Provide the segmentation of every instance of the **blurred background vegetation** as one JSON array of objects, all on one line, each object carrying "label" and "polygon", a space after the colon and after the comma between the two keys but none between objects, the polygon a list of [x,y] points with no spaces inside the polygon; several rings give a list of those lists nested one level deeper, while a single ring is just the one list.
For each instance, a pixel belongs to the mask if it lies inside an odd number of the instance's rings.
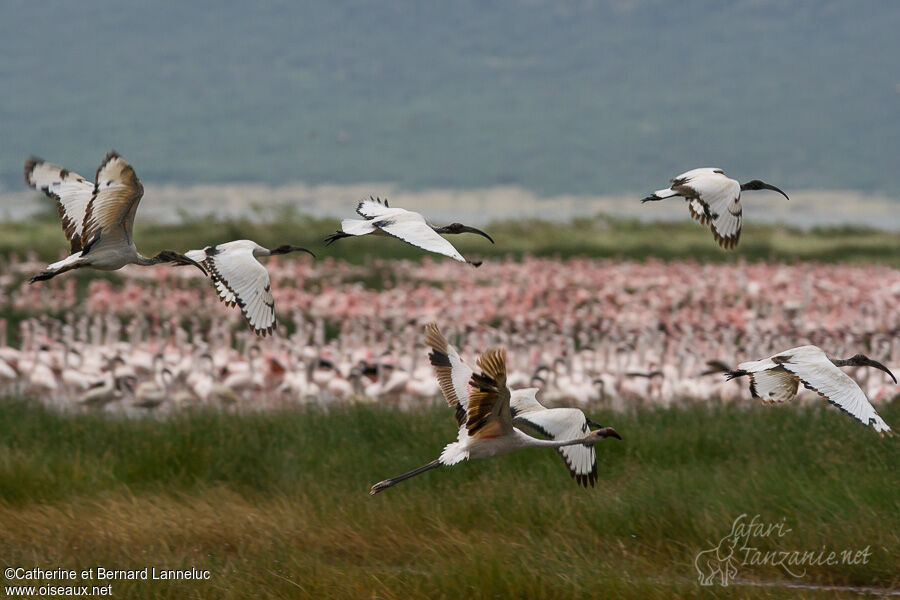
[{"label": "blurred background vegetation", "polygon": [[[870,263],[900,266],[900,235],[861,227],[821,227],[805,231],[791,227],[753,223],[745,225],[738,251],[725,251],[717,246],[708,228],[687,220],[677,223],[635,221],[600,215],[566,222],[523,220],[497,222],[483,227],[495,240],[494,246],[480,236],[464,235],[447,237],[466,255],[474,259],[526,256],[646,259],[691,259],[707,262],[727,262],[770,260],[785,262],[812,260],[827,262]],[[287,210],[277,219],[264,221],[207,219],[191,220],[175,224],[160,224],[135,220],[135,238],[138,248],[146,255],[162,249],[186,250],[238,239],[251,239],[270,249],[286,243],[305,246],[322,258],[333,258],[358,263],[373,258],[394,258],[419,259],[428,254],[403,242],[373,236],[340,240],[325,248],[323,239],[338,228],[339,219],[305,217]],[[27,222],[0,222],[0,256],[30,252],[47,261],[55,260],[67,252],[68,246],[60,227],[55,207],[50,205],[40,218]]]}]

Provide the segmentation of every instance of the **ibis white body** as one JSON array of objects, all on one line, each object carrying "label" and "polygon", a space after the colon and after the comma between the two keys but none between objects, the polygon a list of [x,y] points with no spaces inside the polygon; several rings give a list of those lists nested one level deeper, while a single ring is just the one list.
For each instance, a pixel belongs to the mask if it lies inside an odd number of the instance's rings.
[{"label": "ibis white body", "polygon": [[743,190],[754,190],[767,189],[779,192],[787,198],[786,194],[777,188],[758,180],[753,180],[743,185],[725,175],[723,170],[718,168],[698,168],[683,173],[670,180],[670,187],[656,191],[641,202],[656,201],[672,197],[682,197],[687,202],[691,216],[703,225],[709,225],[717,243],[724,248],[733,249],[739,242],[742,226],[742,215],[741,194]]},{"label": "ibis white body", "polygon": [[273,250],[261,246],[254,241],[245,239],[209,246],[201,250],[191,250],[184,255],[204,266],[215,286],[221,301],[230,306],[238,305],[247,322],[257,335],[265,336],[273,331],[276,325],[275,312],[275,301],[272,293],[269,273],[257,258],[300,250],[312,254],[308,250],[295,246],[281,246]]},{"label": "ibis white body", "polygon": [[738,365],[738,370],[730,373],[729,379],[748,375],[751,381],[750,389],[753,397],[771,403],[780,403],[793,399],[801,385],[817,393],[823,398],[866,426],[871,426],[877,433],[888,433],[892,430],[877,413],[858,384],[839,368],[837,364],[865,366],[878,366],[888,372],[883,366],[861,355],[841,361],[829,358],[818,346],[808,345],[790,349],[762,360],[745,362]]},{"label": "ibis white body", "polygon": [[436,228],[429,224],[421,214],[401,208],[388,206],[387,201],[373,198],[360,201],[357,207],[357,213],[364,219],[344,219],[341,223],[341,230],[325,239],[328,244],[344,237],[369,235],[388,236],[394,237],[419,248],[477,266],[482,263],[466,260],[451,243],[439,234],[444,233],[476,233],[485,237],[493,243],[492,238],[482,231],[456,223],[443,228]]}]

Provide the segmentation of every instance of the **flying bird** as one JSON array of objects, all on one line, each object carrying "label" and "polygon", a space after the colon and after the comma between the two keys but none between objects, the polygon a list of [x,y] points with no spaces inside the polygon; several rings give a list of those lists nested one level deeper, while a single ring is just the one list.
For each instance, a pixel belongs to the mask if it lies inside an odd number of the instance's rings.
[{"label": "flying bird", "polygon": [[641,202],[656,201],[675,196],[682,197],[686,200],[692,217],[703,225],[709,225],[716,241],[722,248],[731,249],[736,247],[740,237],[742,221],[741,191],[766,189],[778,192],[788,199],[787,194],[777,187],[758,180],[752,180],[743,184],[727,177],[722,169],[714,168],[697,168],[684,173],[670,180],[670,188],[658,190],[651,195],[642,199]]},{"label": "flying bird", "polygon": [[844,412],[858,420],[865,426],[872,426],[876,432],[891,434],[891,429],[877,413],[855,381],[837,367],[847,366],[865,366],[874,367],[885,372],[897,383],[897,379],[884,365],[859,353],[848,359],[837,359],[829,357],[818,346],[806,345],[785,351],[766,359],[738,364],[738,369],[727,373],[728,380],[749,375],[751,395],[768,403],[779,403],[794,399],[800,384],[818,394]]},{"label": "flying bird", "polygon": [[185,256],[170,250],[165,250],[152,257],[146,257],[137,252],[132,236],[135,214],[143,193],[143,186],[130,165],[114,151],[110,151],[97,170],[93,183],[75,173],[32,156],[27,159],[24,166],[24,176],[27,184],[56,200],[58,212],[64,232],[70,244],[70,257],[51,264],[43,271],[33,276],[29,282],[46,280],[73,269],[88,268],[110,271],[119,269],[129,263],[145,266],[167,263],[178,265],[192,265],[203,271],[203,267]]},{"label": "flying bird", "polygon": [[207,247],[201,250],[191,250],[185,254],[188,258],[204,266],[215,286],[221,301],[230,306],[238,305],[246,321],[257,335],[264,336],[272,332],[275,327],[274,297],[271,291],[270,278],[267,270],[256,258],[261,257],[300,251],[316,256],[309,250],[298,246],[283,245],[271,250],[263,247],[251,240],[238,240]]},{"label": "flying bird", "polygon": [[462,262],[466,262],[479,267],[482,261],[470,261],[463,257],[450,242],[443,238],[438,234],[476,233],[486,238],[493,244],[494,240],[486,233],[478,229],[457,223],[442,227],[436,228],[429,224],[421,214],[400,208],[389,207],[388,201],[377,198],[371,198],[360,201],[355,211],[364,219],[344,219],[341,223],[341,229],[325,239],[327,246],[339,239],[347,237],[371,234],[394,237],[424,250],[444,255]]},{"label": "flying bird", "polygon": [[[594,484],[597,477],[596,457],[593,445],[609,437],[621,438],[613,428],[600,426],[587,419],[582,411],[575,409],[547,409],[536,400],[536,389],[510,391],[506,384],[506,352],[501,348],[488,350],[478,358],[477,365],[483,373],[475,373],[464,363],[455,349],[447,343],[434,324],[426,326],[426,343],[433,348],[430,359],[448,405],[455,408],[459,429],[458,440],[447,445],[438,459],[407,473],[377,483],[369,490],[372,495],[407,479],[443,465],[451,466],[471,458],[487,458],[526,448],[554,448],[559,452],[573,477],[582,485]],[[521,426],[545,435],[551,439],[539,439],[523,432]],[[599,427],[592,432],[590,426]]]}]

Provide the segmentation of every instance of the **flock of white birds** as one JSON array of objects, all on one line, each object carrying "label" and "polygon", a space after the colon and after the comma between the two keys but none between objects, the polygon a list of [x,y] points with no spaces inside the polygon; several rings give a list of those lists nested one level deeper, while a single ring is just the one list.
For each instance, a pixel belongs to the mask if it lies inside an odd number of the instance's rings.
[{"label": "flock of white birds", "polygon": [[[31,282],[44,281],[75,269],[117,270],[128,264],[147,266],[164,263],[193,266],[210,278],[222,303],[238,306],[251,329],[262,337],[272,332],[277,322],[269,274],[257,258],[297,251],[313,252],[290,244],[269,250],[250,240],[238,240],[180,253],[167,249],[150,258],[138,253],[132,235],[136,211],[144,189],[131,166],[115,152],[109,152],[91,181],[66,169],[32,157],[25,162],[24,174],[27,184],[55,199],[64,232],[70,244],[70,255],[31,277]],[[489,457],[528,447],[555,447],[573,476],[581,485],[593,485],[598,475],[594,445],[609,437],[621,438],[615,430],[595,423],[577,408],[547,408],[537,400],[538,388],[511,390],[507,383],[506,352],[501,348],[486,349],[475,362],[480,372],[471,369],[434,323],[426,325],[426,344],[431,348],[430,361],[447,404],[455,410],[459,429],[458,440],[447,445],[440,457],[420,468],[372,486],[371,494],[441,465],[451,466],[466,459]],[[775,404],[793,399],[802,384],[881,435],[892,432],[857,384],[838,367],[867,365],[884,371],[898,382],[886,366],[861,354],[845,359],[831,358],[817,346],[800,346],[762,360],[740,363],[736,369],[720,365],[728,378],[749,377],[751,396]],[[727,177],[721,169],[701,167],[672,178],[670,186],[642,199],[642,203],[680,196],[687,204],[692,218],[709,227],[718,245],[733,250],[738,244],[742,226],[742,191],[769,189],[788,197],[781,189],[756,179],[743,184]],[[371,198],[361,201],[356,209],[361,219],[344,219],[339,230],[325,239],[326,246],[342,238],[373,234],[394,237],[418,248],[478,267],[482,262],[467,259],[440,234],[474,233],[494,241],[485,231],[457,223],[442,227],[431,226],[421,214],[389,205],[386,200]]]}]

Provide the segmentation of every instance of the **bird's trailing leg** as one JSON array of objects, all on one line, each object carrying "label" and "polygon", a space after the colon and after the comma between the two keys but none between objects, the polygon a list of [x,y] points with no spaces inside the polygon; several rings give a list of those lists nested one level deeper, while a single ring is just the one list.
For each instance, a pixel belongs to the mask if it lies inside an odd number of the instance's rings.
[{"label": "bird's trailing leg", "polygon": [[393,478],[384,480],[373,485],[370,491],[370,495],[374,495],[383,490],[405,480],[440,466],[441,464],[439,460],[435,458],[435,460],[423,466]]},{"label": "bird's trailing leg", "polygon": [[29,284],[32,284],[38,281],[43,281],[48,280],[58,275],[77,268],[77,265],[67,265],[67,266],[54,270],[46,270],[36,274],[29,279]]}]

